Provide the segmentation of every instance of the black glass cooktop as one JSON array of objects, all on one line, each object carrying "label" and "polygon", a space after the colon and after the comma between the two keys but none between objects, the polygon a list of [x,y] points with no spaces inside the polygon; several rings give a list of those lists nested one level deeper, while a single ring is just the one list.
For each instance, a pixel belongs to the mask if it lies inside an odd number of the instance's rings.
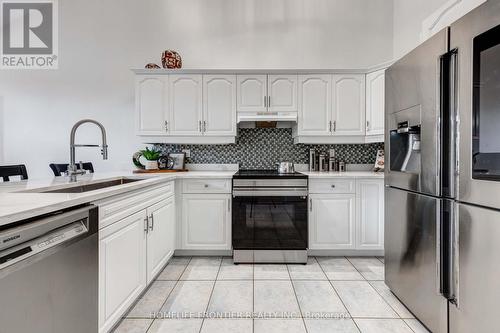
[{"label": "black glass cooktop", "polygon": [[308,178],[307,176],[299,172],[289,173],[280,173],[276,170],[240,170],[232,177],[235,178],[290,178]]}]

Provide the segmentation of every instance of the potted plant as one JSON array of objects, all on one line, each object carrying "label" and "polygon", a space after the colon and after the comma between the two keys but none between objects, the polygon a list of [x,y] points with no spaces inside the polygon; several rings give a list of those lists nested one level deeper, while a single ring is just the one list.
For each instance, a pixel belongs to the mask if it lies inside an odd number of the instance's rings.
[{"label": "potted plant", "polygon": [[147,146],[146,149],[140,152],[144,157],[147,161],[145,165],[146,170],[157,170],[158,168],[158,160],[161,155],[161,151],[154,149],[156,148],[149,149]]}]

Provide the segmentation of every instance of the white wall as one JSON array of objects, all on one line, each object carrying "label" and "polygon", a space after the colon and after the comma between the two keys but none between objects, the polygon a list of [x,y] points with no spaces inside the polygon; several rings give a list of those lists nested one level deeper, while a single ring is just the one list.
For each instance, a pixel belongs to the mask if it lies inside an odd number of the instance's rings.
[{"label": "white wall", "polygon": [[[102,161],[97,149],[77,150],[77,159],[94,162],[97,171],[124,169],[131,169],[131,154],[143,145],[133,132],[133,76],[129,69],[153,61],[159,63],[161,51],[168,48],[178,50],[182,56],[185,68],[346,68],[369,67],[392,59],[392,45],[393,21],[392,0],[111,0],[59,0],[60,69],[53,71],[0,71],[0,95],[3,99],[4,121],[2,131],[3,137],[4,163],[26,163],[31,178],[50,176],[49,162],[68,162],[69,131],[75,122],[86,117],[101,121],[108,131],[109,161]],[[78,142],[99,142],[99,133],[91,126],[84,126],[79,133]]]},{"label": "white wall", "polygon": [[449,0],[394,0],[394,5],[393,9],[394,13],[393,31],[393,45],[394,59],[396,60],[403,56],[421,43],[420,35],[422,30],[422,22],[430,15]]}]

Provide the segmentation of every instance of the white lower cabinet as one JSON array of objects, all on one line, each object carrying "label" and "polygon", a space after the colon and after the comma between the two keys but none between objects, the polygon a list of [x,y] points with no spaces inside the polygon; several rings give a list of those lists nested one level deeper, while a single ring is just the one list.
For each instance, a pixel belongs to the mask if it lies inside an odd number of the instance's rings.
[{"label": "white lower cabinet", "polygon": [[361,249],[384,249],[384,183],[383,179],[358,179],[356,186],[357,225],[357,247]]},{"label": "white lower cabinet", "polygon": [[[99,230],[99,333],[109,332],[121,318],[173,255],[175,248],[176,223],[175,198],[172,191],[171,194],[144,202],[139,193],[136,202],[128,202],[128,209],[138,208],[135,212]],[[110,206],[120,204],[120,198],[130,201],[130,195],[125,195],[107,203],[98,204],[100,210],[105,211]],[[165,191],[172,188],[172,183],[162,187]]]},{"label": "white lower cabinet", "polygon": [[203,194],[182,194],[182,249],[191,250],[231,250],[231,194]]},{"label": "white lower cabinet", "polygon": [[145,227],[146,211],[142,210],[99,231],[99,314],[100,332],[108,332],[146,287],[147,283],[146,276],[146,249],[147,245]]},{"label": "white lower cabinet", "polygon": [[[379,178],[347,178],[343,179],[335,178],[310,179],[309,188],[310,192],[309,197],[310,201],[309,214],[309,250],[347,250],[362,253],[380,253],[384,248],[384,180]],[[351,182],[351,186],[346,185]]]},{"label": "white lower cabinet", "polygon": [[355,235],[354,231],[355,221],[355,194],[310,194],[309,241],[309,248],[314,250],[319,249],[353,249],[355,245]]},{"label": "white lower cabinet", "polygon": [[163,268],[167,262],[173,255],[175,248],[175,199],[173,196],[155,204],[147,209],[148,215],[148,227],[147,252],[147,282],[150,283],[154,278]]}]

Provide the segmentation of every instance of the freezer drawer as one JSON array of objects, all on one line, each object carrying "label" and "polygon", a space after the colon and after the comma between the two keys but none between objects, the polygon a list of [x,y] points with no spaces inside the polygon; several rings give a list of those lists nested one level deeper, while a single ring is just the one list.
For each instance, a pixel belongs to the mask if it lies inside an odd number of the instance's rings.
[{"label": "freezer drawer", "polygon": [[491,332],[498,332],[500,297],[500,285],[498,281],[500,274],[500,262],[499,258],[500,250],[500,211],[463,204],[458,204],[458,213],[459,228],[458,237],[459,246],[458,265],[458,287],[456,291],[458,299],[458,307],[450,303],[450,333]]},{"label": "freezer drawer", "polygon": [[415,316],[419,319],[434,333],[447,333],[447,299],[440,294],[439,244],[437,235],[440,231],[439,218],[441,199],[387,187],[385,193],[385,279],[392,292],[404,303]]}]

